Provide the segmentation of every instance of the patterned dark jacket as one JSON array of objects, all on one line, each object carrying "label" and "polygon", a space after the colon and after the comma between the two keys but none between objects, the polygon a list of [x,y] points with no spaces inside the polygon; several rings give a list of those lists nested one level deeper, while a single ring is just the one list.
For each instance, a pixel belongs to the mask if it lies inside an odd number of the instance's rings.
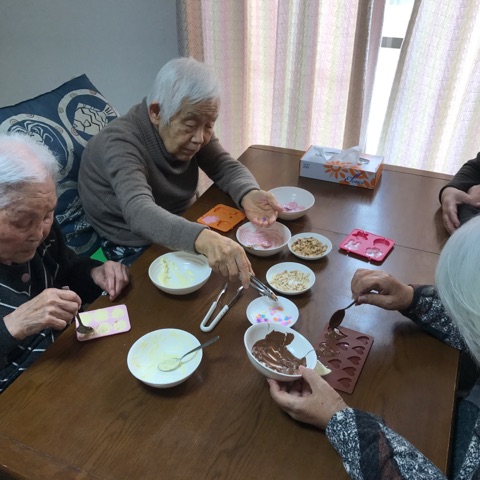
[{"label": "patterned dark jacket", "polygon": [[[446,478],[442,472],[405,439],[386,426],[383,420],[369,413],[348,408],[334,415],[327,426],[326,434],[330,442],[341,456],[347,473],[354,479],[383,479],[394,480],[398,479],[431,480]],[[453,466],[450,478],[457,480],[480,479],[480,383],[477,381],[469,396],[459,404],[463,413],[462,440],[453,445]],[[466,347],[455,325],[447,315],[434,287],[430,286],[420,286],[415,288],[414,299],[410,308],[402,313],[433,335],[455,348],[466,351]]]},{"label": "patterned dark jacket", "polygon": [[90,275],[90,270],[102,263],[85,257],[80,257],[67,247],[59,230],[58,225],[54,224],[49,235],[43,243],[39,246],[33,259],[23,264],[16,264],[10,265],[0,264],[0,393],[13,382],[55,339],[61,332],[49,328],[28,337],[20,341],[14,338],[7,329],[4,322],[4,317],[34,297],[47,288],[68,286],[80,296],[83,302],[91,302],[102,292],[94,283]]}]

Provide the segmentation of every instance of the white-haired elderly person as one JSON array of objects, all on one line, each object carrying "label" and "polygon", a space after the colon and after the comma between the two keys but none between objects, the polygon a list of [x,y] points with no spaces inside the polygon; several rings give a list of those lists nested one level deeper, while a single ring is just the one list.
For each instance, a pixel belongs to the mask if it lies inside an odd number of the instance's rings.
[{"label": "white-haired elderly person", "polygon": [[23,134],[0,134],[0,392],[5,390],[55,339],[70,323],[84,302],[92,302],[104,289],[114,300],[128,283],[128,270],[126,266],[113,262],[101,263],[91,259],[79,257],[65,245],[60,231],[54,220],[54,211],[57,202],[56,185],[58,166],[57,161],[48,148]]},{"label": "white-haired elderly person", "polygon": [[[478,366],[480,359],[480,277],[478,272],[480,263],[480,217],[475,217],[452,234],[441,253],[435,274],[435,285],[411,286],[401,282],[385,272],[361,269],[355,273],[351,283],[353,297],[358,304],[370,304],[389,310],[397,310],[443,342],[469,354]],[[273,380],[268,380],[272,399],[294,419],[311,424],[325,431],[327,438],[340,455],[348,474],[355,479],[444,479],[442,472],[426,458],[411,444],[393,431],[378,417],[366,412],[349,408],[339,394],[323,379],[312,370],[301,367],[303,379],[294,384],[281,384]],[[449,478],[459,480],[480,478],[480,384],[478,378],[467,396],[459,402]]]},{"label": "white-haired elderly person", "polygon": [[115,120],[89,140],[82,157],[79,175],[79,194],[88,219],[104,240],[102,246],[106,257],[131,264],[148,245],[156,243],[171,249],[204,254],[213,269],[230,278],[239,276],[244,286],[248,287],[252,267],[243,249],[238,243],[196,222],[191,222],[179,216],[196,199],[199,168],[245,212],[249,220],[260,226],[268,226],[274,223],[282,208],[271,193],[262,190],[248,169],[226,152],[215,135],[214,130],[220,107],[220,90],[218,80],[209,66],[192,58],[183,57],[174,59],[165,64],[158,73],[150,93],[142,102],[132,107],[127,114]]}]

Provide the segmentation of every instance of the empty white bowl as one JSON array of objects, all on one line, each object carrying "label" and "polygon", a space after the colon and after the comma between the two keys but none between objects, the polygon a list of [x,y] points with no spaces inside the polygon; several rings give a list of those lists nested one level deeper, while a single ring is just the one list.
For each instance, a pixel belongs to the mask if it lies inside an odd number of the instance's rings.
[{"label": "empty white bowl", "polygon": [[273,266],[267,271],[266,278],[267,281],[273,289],[282,294],[289,295],[298,295],[306,292],[315,284],[315,273],[309,268],[302,264],[294,262],[283,262]]},{"label": "empty white bowl", "polygon": [[296,305],[288,299],[281,296],[277,296],[277,302],[265,296],[261,296],[252,301],[248,306],[246,312],[248,320],[253,324],[262,323],[269,323],[278,324],[287,327],[292,327],[297,321],[299,317],[299,311]]},{"label": "empty white bowl", "polygon": [[293,220],[304,216],[313,206],[315,202],[315,197],[308,191],[299,187],[287,186],[272,188],[269,193],[274,194],[277,199],[278,203],[284,207],[284,211],[278,214],[278,218],[285,220]]},{"label": "empty white bowl", "polygon": [[[328,255],[332,249],[332,243],[327,237],[313,232],[304,232],[291,237],[288,243],[288,247],[291,253],[300,258],[306,260],[316,260],[324,257]],[[325,247],[323,253],[317,254],[310,253],[306,245],[312,237],[313,239],[313,246],[316,247],[319,241]]]},{"label": "empty white bowl", "polygon": [[301,374],[288,374],[279,372],[268,367],[259,361],[252,353],[252,349],[256,342],[265,338],[271,331],[277,331],[284,334],[289,333],[293,334],[293,341],[286,347],[295,357],[299,358],[306,357],[306,367],[314,369],[317,363],[317,356],[313,346],[305,337],[293,329],[280,325],[268,323],[261,323],[250,326],[244,334],[244,343],[248,357],[253,366],[262,374],[267,377],[280,381],[285,381],[289,382],[300,378]]},{"label": "empty white bowl", "polygon": [[167,388],[175,386],[183,382],[193,374],[200,364],[203,356],[203,351],[199,350],[185,357],[178,368],[169,372],[159,371],[158,366],[159,362],[175,357],[179,357],[201,344],[197,338],[188,332],[177,329],[161,329],[150,332],[138,339],[130,349],[127,358],[127,364],[131,374],[147,385],[157,388]]},{"label": "empty white bowl", "polygon": [[239,227],[236,233],[236,237],[238,241],[244,248],[248,252],[258,256],[271,256],[281,251],[287,244],[291,236],[290,230],[284,225],[278,222],[268,227],[256,227],[252,222],[247,222]]},{"label": "empty white bowl", "polygon": [[202,287],[210,277],[212,270],[208,263],[208,259],[204,256],[185,252],[169,252],[155,259],[150,265],[148,273],[151,280],[157,288],[167,293],[178,295],[184,295],[195,291]]}]

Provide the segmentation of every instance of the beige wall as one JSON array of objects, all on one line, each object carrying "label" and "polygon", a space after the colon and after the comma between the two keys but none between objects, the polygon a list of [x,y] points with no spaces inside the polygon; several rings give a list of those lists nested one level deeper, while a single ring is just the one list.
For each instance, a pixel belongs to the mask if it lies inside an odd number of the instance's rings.
[{"label": "beige wall", "polygon": [[178,55],[175,0],[0,0],[0,107],[17,103],[55,88],[69,79],[84,73],[101,92],[122,114],[146,95],[159,68],[168,60]]}]

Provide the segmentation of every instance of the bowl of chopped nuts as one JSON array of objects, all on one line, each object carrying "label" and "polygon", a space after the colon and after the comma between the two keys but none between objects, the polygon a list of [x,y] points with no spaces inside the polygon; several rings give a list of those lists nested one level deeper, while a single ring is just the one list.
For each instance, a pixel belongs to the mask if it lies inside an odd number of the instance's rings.
[{"label": "bowl of chopped nuts", "polygon": [[291,237],[288,243],[288,247],[291,253],[300,258],[306,260],[316,260],[325,257],[332,249],[332,243],[327,237],[313,232],[304,232]]},{"label": "bowl of chopped nuts", "polygon": [[315,273],[309,268],[302,264],[294,262],[283,262],[273,266],[267,271],[266,278],[267,281],[273,289],[282,294],[289,295],[299,295],[309,290],[315,284]]}]

